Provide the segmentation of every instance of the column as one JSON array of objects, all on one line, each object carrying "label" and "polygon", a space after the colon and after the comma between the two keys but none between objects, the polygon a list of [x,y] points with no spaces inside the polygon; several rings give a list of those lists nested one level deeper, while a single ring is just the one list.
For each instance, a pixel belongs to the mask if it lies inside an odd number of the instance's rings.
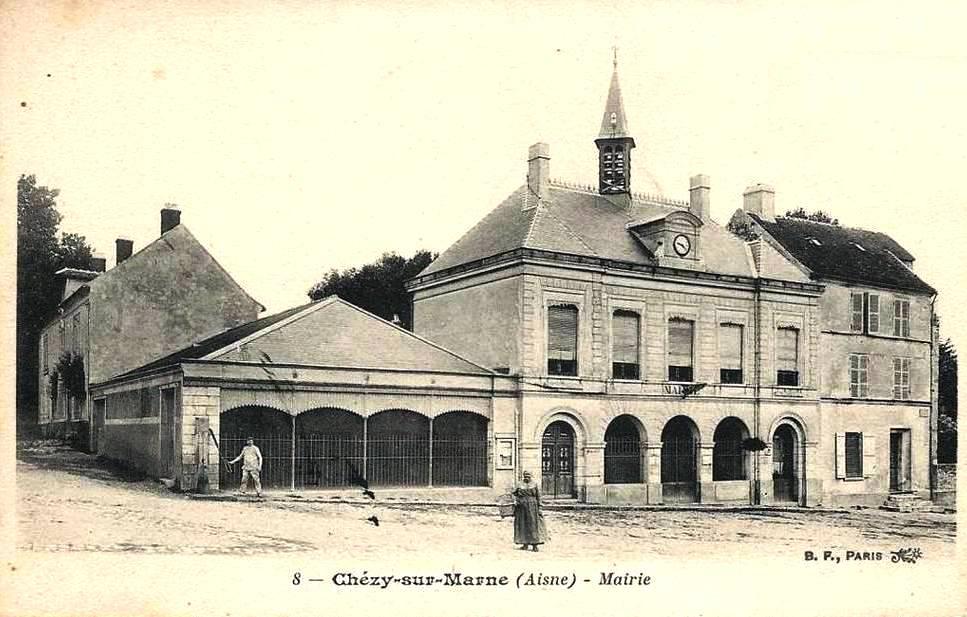
[{"label": "column", "polygon": [[796,456],[797,478],[804,478],[800,483],[800,503],[803,503],[801,491],[805,489],[805,505],[813,506],[822,504],[824,498],[823,491],[823,483],[821,473],[819,441],[806,441],[805,446],[805,470],[802,469],[803,457]]},{"label": "column", "polygon": [[588,503],[607,503],[606,488],[604,484],[604,456],[605,442],[588,442],[584,448],[584,467],[583,474],[584,500]]},{"label": "column", "polygon": [[712,503],[716,501],[713,480],[713,460],[714,442],[701,442],[697,444],[698,448],[698,481],[699,501],[702,503]]},{"label": "column", "polygon": [[661,478],[662,469],[661,460],[662,444],[659,442],[645,444],[644,449],[644,455],[646,458],[646,467],[645,467],[647,486],[647,502],[650,504],[661,504],[663,500]]}]

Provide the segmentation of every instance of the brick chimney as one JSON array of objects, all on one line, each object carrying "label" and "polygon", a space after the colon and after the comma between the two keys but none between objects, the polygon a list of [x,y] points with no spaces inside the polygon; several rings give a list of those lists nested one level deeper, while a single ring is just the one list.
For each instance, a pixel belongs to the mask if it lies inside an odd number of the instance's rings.
[{"label": "brick chimney", "polygon": [[529,147],[528,155],[527,192],[524,199],[524,210],[539,206],[539,202],[546,202],[548,197],[549,167],[550,156],[548,144],[539,142]]},{"label": "brick chimney", "polygon": [[116,265],[120,264],[131,256],[133,252],[133,241],[126,238],[120,237],[116,239]]},{"label": "brick chimney", "polygon": [[689,208],[690,212],[704,221],[708,221],[710,214],[710,180],[708,175],[701,174],[690,177],[689,202]]},{"label": "brick chimney", "polygon": [[161,210],[161,234],[164,234],[180,224],[180,219],[181,213],[179,207],[175,204],[167,203]]},{"label": "brick chimney", "polygon": [[98,272],[106,272],[106,258],[99,253],[95,253],[92,258],[92,267],[93,271]]},{"label": "brick chimney", "polygon": [[775,190],[771,186],[760,183],[746,188],[743,194],[744,199],[743,208],[748,213],[755,214],[768,221],[775,221]]}]

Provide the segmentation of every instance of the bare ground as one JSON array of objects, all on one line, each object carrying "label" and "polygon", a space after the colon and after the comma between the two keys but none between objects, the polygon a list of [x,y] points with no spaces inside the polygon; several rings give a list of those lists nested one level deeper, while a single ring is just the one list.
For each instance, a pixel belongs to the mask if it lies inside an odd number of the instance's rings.
[{"label": "bare ground", "polygon": [[[511,522],[498,517],[495,508],[483,506],[388,504],[377,499],[373,505],[307,502],[271,498],[260,501],[202,501],[171,492],[160,484],[103,460],[50,443],[28,445],[17,450],[18,548],[30,551],[75,551],[206,554],[254,554],[323,552],[329,557],[374,557],[392,555],[402,557],[482,555],[498,558],[513,552]],[[646,555],[674,557],[695,555],[748,556],[802,555],[804,550],[879,551],[885,553],[907,547],[919,547],[927,559],[953,559],[957,517],[951,514],[886,512],[875,508],[844,511],[668,511],[547,511],[546,516],[551,538],[540,557],[594,559],[614,559]],[[376,516],[379,526],[366,519]]]}]

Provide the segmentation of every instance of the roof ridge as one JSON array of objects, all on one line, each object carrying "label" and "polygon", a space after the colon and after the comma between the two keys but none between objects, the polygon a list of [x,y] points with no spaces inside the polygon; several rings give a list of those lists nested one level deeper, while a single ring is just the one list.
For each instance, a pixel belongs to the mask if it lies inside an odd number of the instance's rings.
[{"label": "roof ridge", "polygon": [[[630,194],[632,201],[642,201],[654,205],[674,207],[677,208],[688,207],[688,202],[656,194],[640,192],[631,192]],[[552,178],[548,180],[549,185],[556,188],[560,188],[578,191],[597,196],[600,196],[594,185],[565,180],[560,178]]]},{"label": "roof ridge", "polygon": [[537,205],[534,209],[535,211],[528,225],[527,231],[524,236],[523,246],[529,246],[533,234],[536,227],[536,222],[542,211],[546,211],[547,207],[543,207],[539,200]]}]

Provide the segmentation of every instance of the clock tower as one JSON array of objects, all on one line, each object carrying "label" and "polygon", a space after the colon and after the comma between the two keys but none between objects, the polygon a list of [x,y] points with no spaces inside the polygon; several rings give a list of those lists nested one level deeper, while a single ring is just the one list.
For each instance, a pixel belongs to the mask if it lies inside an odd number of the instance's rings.
[{"label": "clock tower", "polygon": [[631,151],[635,146],[635,141],[627,131],[626,120],[618,77],[616,52],[615,51],[614,67],[599,135],[595,142],[599,152],[599,193],[603,195],[616,194],[630,194],[630,173]]}]

